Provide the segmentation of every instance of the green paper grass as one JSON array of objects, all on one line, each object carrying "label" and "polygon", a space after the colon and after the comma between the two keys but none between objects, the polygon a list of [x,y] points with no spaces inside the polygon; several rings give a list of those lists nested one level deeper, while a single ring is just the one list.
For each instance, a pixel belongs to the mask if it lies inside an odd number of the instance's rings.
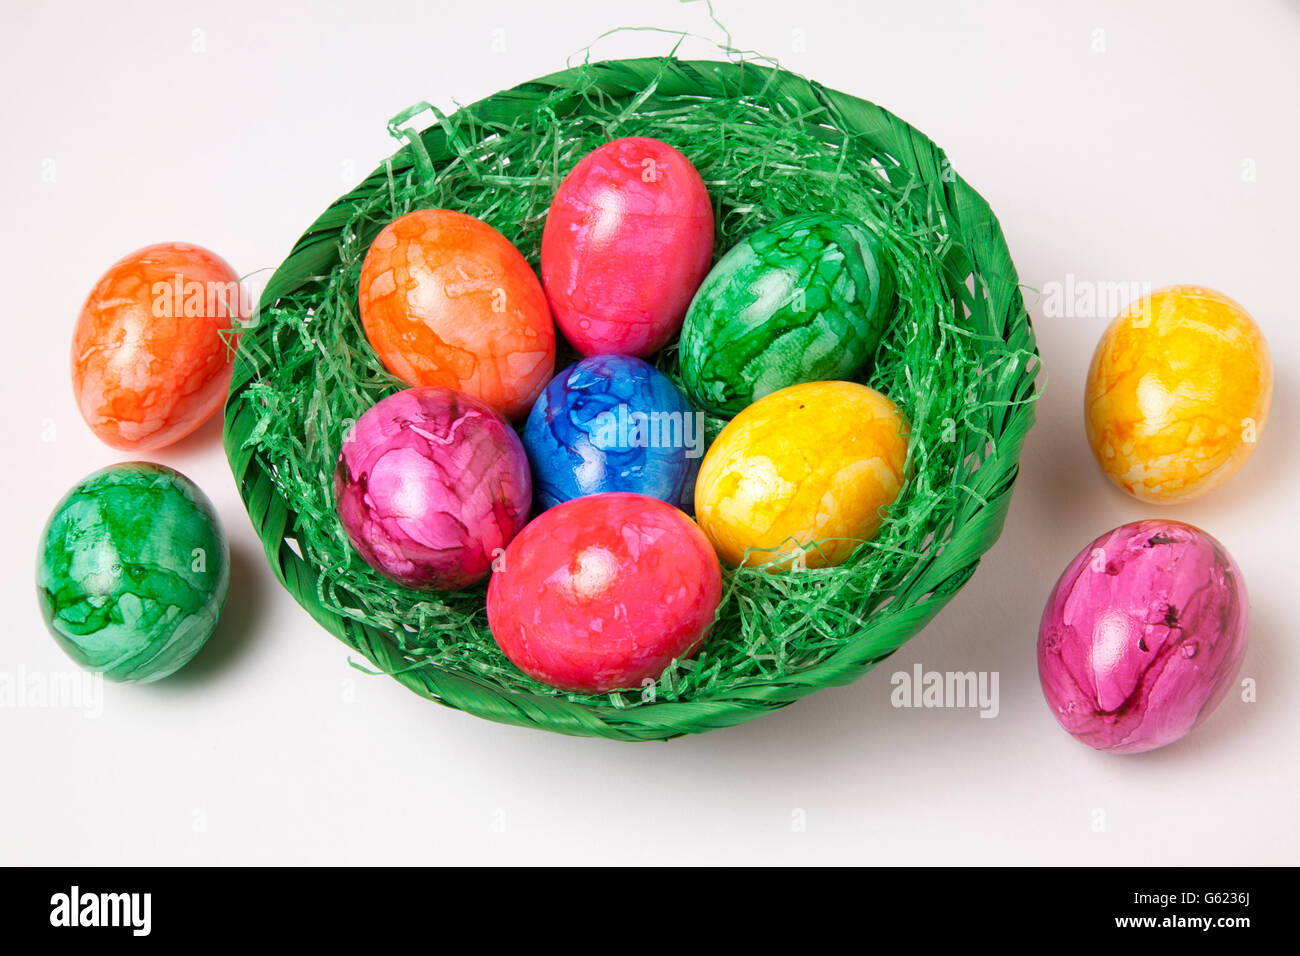
[{"label": "green paper grass", "polygon": [[[242,334],[226,411],[224,444],[238,485],[276,576],[317,620],[376,667],[425,697],[492,720],[567,733],[625,740],[665,739],[742,723],[824,687],[851,682],[924,627],[971,575],[1003,526],[1024,436],[1032,423],[1038,355],[1010,256],[993,213],[928,138],[882,108],[753,61],[681,61],[668,57],[586,64],[494,95],[416,132],[397,128],[418,113],[408,110],[392,127],[408,144],[319,217],[271,279],[249,328]],[[484,586],[454,594],[426,595],[398,587],[376,574],[352,551],[334,511],[332,472],[343,433],[374,402],[404,385],[386,371],[365,340],[357,312],[358,276],[367,248],[384,224],[416,208],[446,207],[481,217],[513,241],[536,268],[547,207],[563,176],[585,153],[611,139],[635,134],[663,139],[680,149],[699,169],[716,204],[715,259],[738,240],[778,218],[811,211],[839,212],[878,224],[896,269],[900,304],[864,381],[894,399],[912,424],[908,482],[878,535],[838,567],[774,575],[752,568],[727,572],[717,622],[698,657],[677,662],[651,687],[603,695],[561,693],[524,676],[500,653],[487,627]],[[660,368],[677,378],[676,348],[672,345],[657,358]],[[710,440],[726,422],[710,418]]]}]

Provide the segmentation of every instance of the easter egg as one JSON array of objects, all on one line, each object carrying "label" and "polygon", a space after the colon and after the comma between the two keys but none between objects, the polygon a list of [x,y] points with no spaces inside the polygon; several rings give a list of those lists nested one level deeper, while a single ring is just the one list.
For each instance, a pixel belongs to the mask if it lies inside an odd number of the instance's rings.
[{"label": "easter egg", "polygon": [[36,573],[38,601],[45,624],[59,645],[80,666],[117,682],[149,682],[169,676],[192,659],[213,633],[228,591],[229,559],[226,541],[209,498],[185,476],[159,464],[137,462],[111,465],[84,478],[55,507],[42,534]]},{"label": "easter egg", "polygon": [[221,333],[234,327],[242,313],[239,277],[223,259],[201,247],[180,243],[162,243],[141,249],[116,262],[98,281],[83,306],[73,334],[71,360],[73,391],[82,417],[99,439],[120,450],[147,450],[168,446],[194,431],[223,405],[231,377],[233,346]]},{"label": "easter egg", "polygon": [[714,231],[712,207],[704,182],[692,164],[672,146],[652,138],[630,137],[612,141],[587,154],[563,180],[547,213],[541,248],[541,275],[556,322],[566,337],[582,355],[621,353],[645,358],[676,336],[693,295],[709,269]]},{"label": "easter egg", "polygon": [[1111,324],[1097,346],[1088,375],[1085,398],[1085,419],[1089,443],[1104,473],[1117,485],[1147,503],[1170,503],[1191,500],[1221,485],[1245,463],[1263,430],[1270,406],[1273,372],[1266,342],[1252,318],[1239,304],[1221,293],[1195,286],[1177,286],[1160,290],[1131,304]]},{"label": "easter egg", "polygon": [[407,384],[450,387],[480,399],[511,419],[525,415],[554,371],[555,331],[542,287],[523,255],[498,231],[474,217],[443,209],[422,209],[403,216],[387,225],[370,245],[359,279],[359,307],[365,335],[387,369]]},{"label": "easter egg", "polygon": [[1185,736],[1214,710],[1232,685],[1247,648],[1248,601],[1244,581],[1235,562],[1219,542],[1201,529],[1176,521],[1144,520],[1121,526],[1099,537],[1073,559],[1053,588],[1042,616],[1038,640],[1038,666],[1043,693],[1057,720],[1073,737],[1101,751],[1140,752],[1162,747]]},{"label": "easter egg", "polygon": [[712,624],[721,598],[721,570],[715,553],[694,523],[681,511],[657,499],[629,493],[605,493],[569,500],[539,515],[511,543],[488,585],[487,612],[491,633],[506,656],[525,673],[544,683],[564,690],[597,693],[626,688],[640,689],[643,682],[656,680],[673,660],[694,654]]},{"label": "easter egg", "polygon": [[457,590],[486,578],[492,563],[528,519],[532,494],[530,474],[522,445],[508,422],[485,402],[450,389],[424,385],[388,395],[365,412],[344,437],[333,478],[339,518],[354,548],[373,569],[393,581],[418,590]]},{"label": "easter egg", "polygon": [[527,420],[522,439],[532,467],[535,492],[543,508],[584,495],[622,490],[658,498],[689,512],[693,506],[694,485],[705,443],[703,418],[668,377],[640,359],[620,354],[588,357],[556,376],[542,393]]},{"label": "easter egg", "polygon": [[782,389],[755,402],[730,421],[707,451],[696,482],[695,510],[698,523],[724,561],[732,565],[762,565],[771,572],[803,566],[812,568],[842,564],[862,542],[874,537],[883,521],[882,510],[894,502],[903,484],[908,445],[905,421],[894,403],[877,391],[856,383],[832,381],[801,384]]},{"label": "easter egg", "polygon": [[804,382],[852,378],[870,361],[895,306],[893,278],[878,236],[858,221],[835,215],[813,214],[784,219],[761,230],[731,248],[708,274],[690,305],[681,333],[680,356],[683,381],[694,401],[715,412],[728,415],[779,389]]}]

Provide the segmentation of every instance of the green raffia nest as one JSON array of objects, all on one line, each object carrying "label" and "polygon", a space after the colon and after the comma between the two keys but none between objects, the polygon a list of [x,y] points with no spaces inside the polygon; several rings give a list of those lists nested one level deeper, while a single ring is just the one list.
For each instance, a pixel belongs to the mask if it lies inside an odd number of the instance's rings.
[{"label": "green raffia nest", "polygon": [[[1038,357],[1013,264],[991,208],[951,168],[934,142],[882,108],[749,61],[717,62],[653,58],[586,64],[489,97],[417,133],[393,128],[408,144],[314,222],[270,281],[251,325],[242,335],[226,411],[224,443],[238,485],[276,576],[319,622],[381,670],[428,699],[493,720],[572,734],[627,740],[663,739],[739,724],[825,687],[851,682],[922,629],[967,580],[1002,529],[1024,436],[1032,424]],[[673,664],[652,690],[594,695],[562,693],[522,675],[501,653],[489,633],[482,587],[442,596],[413,593],[378,576],[351,550],[334,511],[332,472],[342,433],[369,405],[400,387],[366,343],[357,312],[357,279],[368,246],[385,223],[415,208],[447,207],[478,216],[503,232],[536,267],[547,207],[564,174],[588,151],[612,138],[633,135],[657,137],[675,145],[698,167],[717,206],[715,257],[762,225],[798,212],[835,211],[886,222],[899,285],[899,309],[864,381],[896,400],[911,422],[910,479],[879,535],[839,567],[774,575],[752,569],[727,572],[718,620],[698,657]],[[676,349],[671,345],[659,358],[659,367],[676,377]]]}]

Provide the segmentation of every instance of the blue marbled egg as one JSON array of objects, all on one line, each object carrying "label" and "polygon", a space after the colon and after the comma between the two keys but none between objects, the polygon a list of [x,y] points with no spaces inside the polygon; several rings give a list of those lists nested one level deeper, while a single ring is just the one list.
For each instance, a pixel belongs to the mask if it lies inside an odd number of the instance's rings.
[{"label": "blue marbled egg", "polygon": [[541,508],[586,495],[607,492],[633,492],[658,498],[689,512],[692,508],[695,479],[706,447],[703,418],[667,376],[638,358],[614,353],[586,358],[557,375],[537,399],[527,421],[522,440],[532,467],[535,493]]}]

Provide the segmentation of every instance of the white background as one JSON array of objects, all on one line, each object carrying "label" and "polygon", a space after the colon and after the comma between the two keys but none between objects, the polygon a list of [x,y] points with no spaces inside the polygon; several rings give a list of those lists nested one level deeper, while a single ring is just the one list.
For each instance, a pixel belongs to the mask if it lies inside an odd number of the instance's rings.
[{"label": "white background", "polygon": [[[1025,285],[1039,290],[1067,281],[1207,284],[1240,299],[1264,328],[1277,366],[1273,413],[1254,458],[1231,483],[1199,502],[1160,510],[1128,499],[1105,483],[1083,441],[1081,402],[1086,363],[1109,315],[1053,317],[1027,292],[1049,376],[1005,532],[970,583],[931,627],[854,686],[829,690],[743,727],[663,744],[626,745],[499,726],[424,702],[390,680],[350,669],[347,652],[284,593],[267,568],[220,449],[218,422],[154,457],[191,475],[217,503],[234,551],[231,595],[221,627],[191,667],[158,685],[105,687],[102,716],[10,703],[0,713],[0,861],[9,863],[464,862],[1300,863],[1297,787],[1300,667],[1296,621],[1297,238],[1300,89],[1300,3],[1043,3],[716,3],[738,46],[762,51],[827,85],[882,103],[931,135],[999,214]],[[45,516],[67,487],[98,466],[135,457],[101,445],[78,418],[68,378],[69,337],[83,298],[109,263],[148,242],[186,239],[215,249],[244,274],[274,267],[324,207],[393,151],[385,120],[422,98],[448,109],[565,66],[565,59],[614,26],[651,24],[708,33],[705,10],[660,0],[529,3],[323,3],[314,9],[260,2],[5,4],[0,23],[2,271],[5,339],[0,526],[4,563],[0,674],[47,679],[72,667],[41,627],[33,587],[34,552]],[[1128,758],[1089,751],[1058,728],[1039,693],[1034,652],[1038,618],[1051,583],[1075,552],[1112,525],[1155,514],[1191,521],[1218,536],[1240,562],[1252,596],[1251,647],[1241,676],[1257,680],[1257,703],[1233,695],[1189,738],[1160,752]],[[999,671],[1001,714],[891,708],[890,675],[920,662],[926,669]],[[596,56],[661,54],[671,39],[637,32],[599,41]],[[718,55],[699,43],[684,54]]]}]

